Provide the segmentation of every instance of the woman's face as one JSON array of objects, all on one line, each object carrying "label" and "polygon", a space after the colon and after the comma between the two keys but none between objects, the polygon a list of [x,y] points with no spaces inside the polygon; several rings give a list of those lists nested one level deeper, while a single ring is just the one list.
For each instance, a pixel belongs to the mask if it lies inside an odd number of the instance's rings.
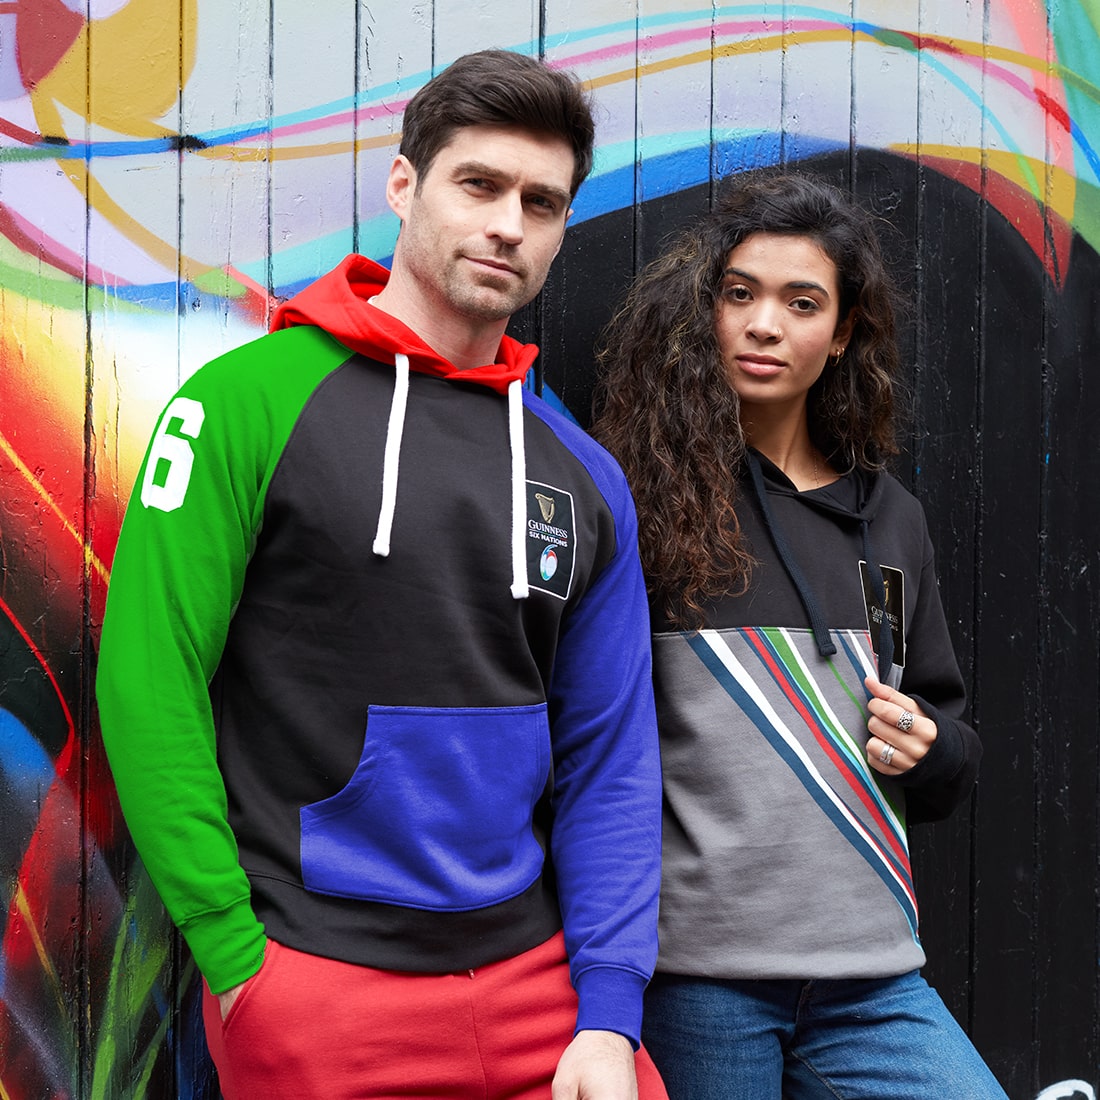
[{"label": "woman's face", "polygon": [[717,342],[730,382],[740,398],[743,412],[767,406],[769,415],[802,412],[809,389],[821,374],[828,357],[837,353],[845,344],[851,332],[851,318],[841,322],[839,315],[839,284],[836,266],[812,237],[759,232],[746,237],[727,257],[715,320]]}]

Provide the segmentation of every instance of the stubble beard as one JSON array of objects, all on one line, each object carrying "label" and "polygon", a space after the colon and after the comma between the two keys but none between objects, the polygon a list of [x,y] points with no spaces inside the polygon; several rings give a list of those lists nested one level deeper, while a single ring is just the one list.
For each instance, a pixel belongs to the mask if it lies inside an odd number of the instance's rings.
[{"label": "stubble beard", "polygon": [[461,270],[465,262],[460,253],[455,258],[443,287],[447,301],[464,315],[476,320],[487,322],[506,320],[534,298],[542,285],[532,286],[529,271],[521,270],[518,280],[514,275],[494,276],[488,273],[474,272],[464,274]]}]

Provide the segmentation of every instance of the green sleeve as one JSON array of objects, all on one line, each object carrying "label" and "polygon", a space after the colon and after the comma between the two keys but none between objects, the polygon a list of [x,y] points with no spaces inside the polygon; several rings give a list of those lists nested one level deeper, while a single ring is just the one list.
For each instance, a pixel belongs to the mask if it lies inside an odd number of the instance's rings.
[{"label": "green sleeve", "polygon": [[133,490],[114,559],[99,653],[96,690],[102,733],[126,821],[149,874],[214,993],[221,992],[257,972],[264,956],[264,930],[251,909],[250,890],[227,819],[227,793],[217,764],[215,731],[208,686],[217,668],[261,523],[267,486],[302,408],[324,377],[352,354],[318,329],[303,326],[266,336],[208,364],[187,381],[163,412]]}]

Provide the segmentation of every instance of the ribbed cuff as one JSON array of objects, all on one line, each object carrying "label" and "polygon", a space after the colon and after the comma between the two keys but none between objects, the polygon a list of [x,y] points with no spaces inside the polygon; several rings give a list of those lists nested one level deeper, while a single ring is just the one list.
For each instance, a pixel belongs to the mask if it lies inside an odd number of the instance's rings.
[{"label": "ribbed cuff", "polygon": [[643,994],[646,982],[642,976],[634,972],[614,967],[592,967],[578,976],[576,984],[579,1002],[576,1030],[602,1030],[615,1032],[627,1038],[636,1051],[640,1045]]},{"label": "ribbed cuff", "polygon": [[924,758],[913,767],[896,778],[900,786],[917,786],[939,783],[948,783],[955,777],[966,762],[966,747],[958,722],[919,696],[913,695],[914,699],[925,713],[937,725],[937,736]]},{"label": "ribbed cuff", "polygon": [[180,928],[198,967],[213,993],[217,994],[241,983],[256,973],[263,963],[266,940],[263,926],[255,916],[247,898],[230,908],[201,915],[182,924]]}]

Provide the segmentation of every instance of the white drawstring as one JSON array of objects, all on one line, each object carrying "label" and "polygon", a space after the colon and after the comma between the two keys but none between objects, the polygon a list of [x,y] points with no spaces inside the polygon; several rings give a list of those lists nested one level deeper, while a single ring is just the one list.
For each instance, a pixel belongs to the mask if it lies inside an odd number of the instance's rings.
[{"label": "white drawstring", "polygon": [[512,578],[511,592],[514,599],[526,599],[529,595],[526,556],[526,472],[523,415],[522,382],[516,378],[508,386],[508,419],[511,454],[512,510]]},{"label": "white drawstring", "polygon": [[[526,470],[523,410],[522,382],[517,379],[510,383],[507,390],[509,438],[511,453],[511,489],[512,533],[511,542],[512,576],[511,592],[514,599],[526,599],[529,595],[526,556]],[[372,550],[375,555],[385,557],[389,556],[392,527],[395,513],[401,445],[407,406],[410,370],[408,357],[398,352],[395,356],[395,380],[384,450],[382,496],[377,528]]]},{"label": "white drawstring", "polygon": [[375,555],[385,557],[389,555],[391,534],[395,510],[400,453],[407,403],[409,384],[409,361],[406,355],[398,352],[395,356],[395,382],[388,423],[383,463],[383,479],[381,504],[376,534],[372,549]]}]

